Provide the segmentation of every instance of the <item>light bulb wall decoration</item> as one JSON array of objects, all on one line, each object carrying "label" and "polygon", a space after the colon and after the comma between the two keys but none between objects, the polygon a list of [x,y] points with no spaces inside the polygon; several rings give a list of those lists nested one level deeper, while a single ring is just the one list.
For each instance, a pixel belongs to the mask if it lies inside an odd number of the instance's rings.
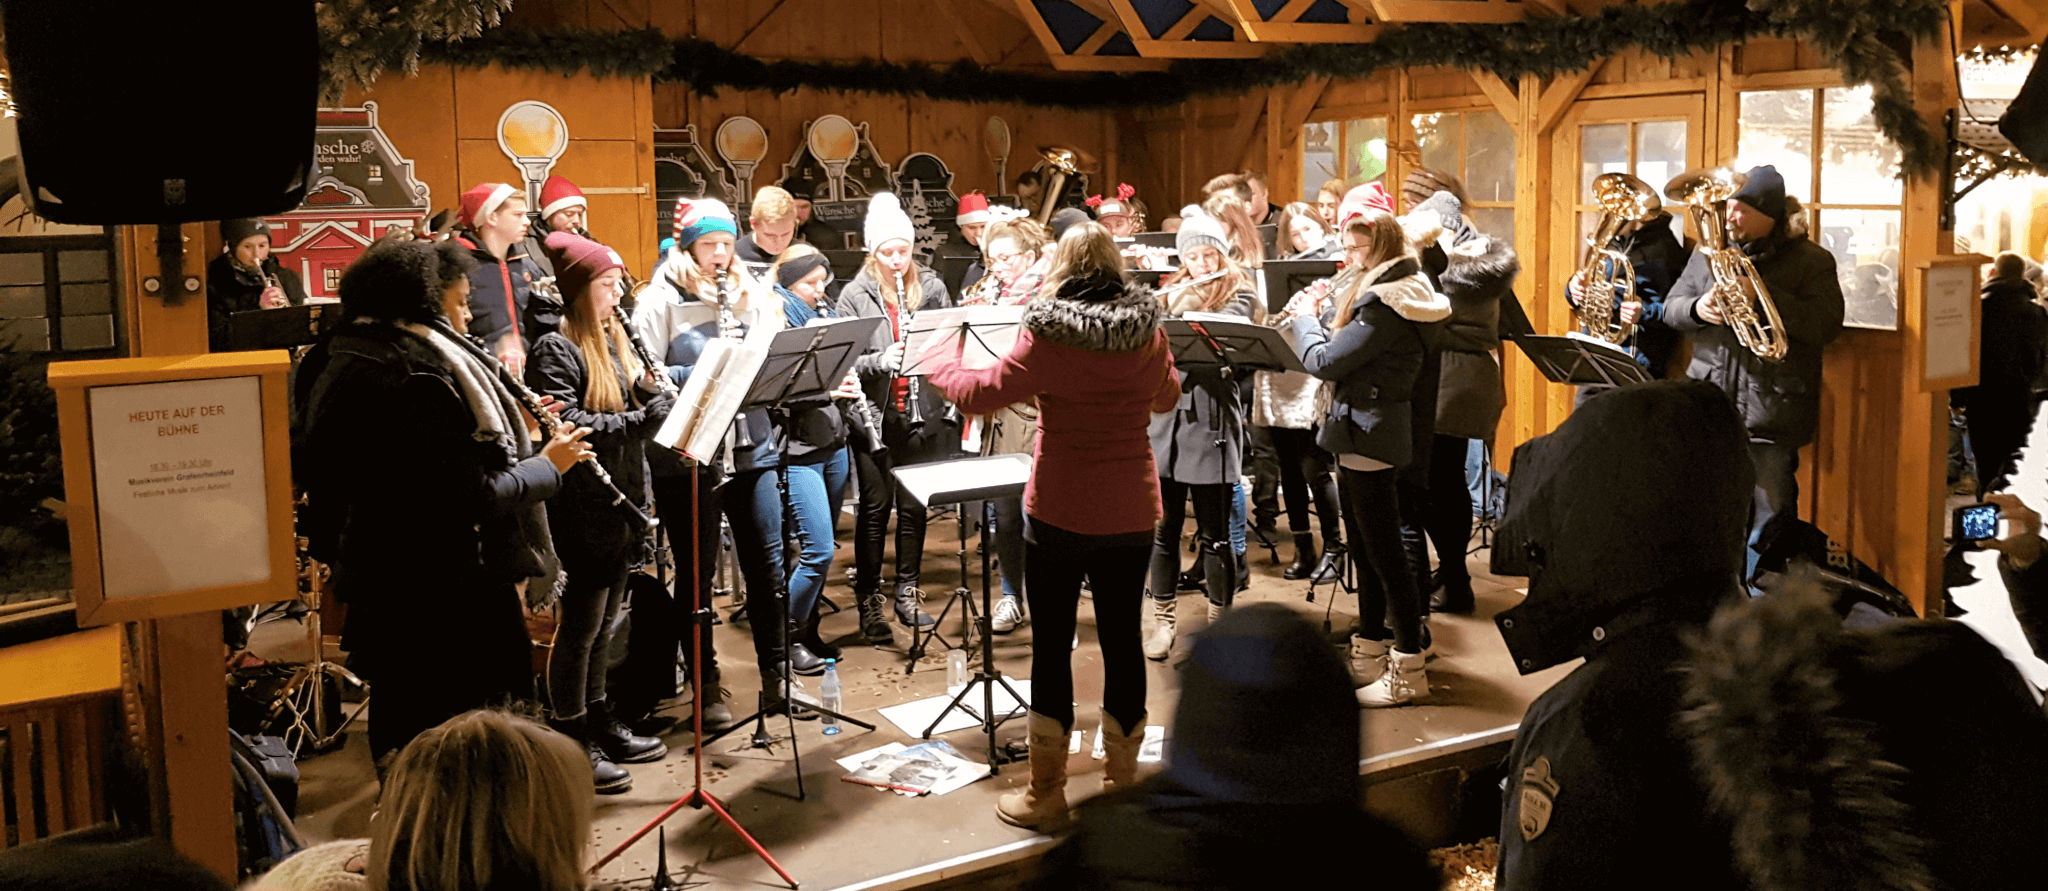
[{"label": "light bulb wall decoration", "polygon": [[540,206],[539,193],[553,166],[567,148],[569,141],[569,129],[561,113],[546,103],[527,99],[509,106],[501,116],[496,129],[498,143],[501,149],[523,172],[528,206],[537,210]]},{"label": "light bulb wall decoration", "polygon": [[1000,195],[1007,194],[1008,184],[1006,176],[1007,161],[1012,149],[1012,136],[1008,125],[1001,117],[992,116],[986,121],[984,145],[993,163],[996,175],[996,187],[990,194]]},{"label": "light bulb wall decoration", "polygon": [[714,138],[716,151],[731,166],[739,181],[739,202],[750,202],[753,192],[752,178],[755,169],[768,152],[768,139],[764,128],[752,117],[736,116],[725,119],[716,132]]},{"label": "light bulb wall decoration", "polygon": [[826,115],[813,122],[807,136],[809,147],[814,157],[826,166],[831,188],[831,201],[836,202],[844,200],[844,182],[846,169],[859,150],[859,133],[850,121],[840,115]]}]

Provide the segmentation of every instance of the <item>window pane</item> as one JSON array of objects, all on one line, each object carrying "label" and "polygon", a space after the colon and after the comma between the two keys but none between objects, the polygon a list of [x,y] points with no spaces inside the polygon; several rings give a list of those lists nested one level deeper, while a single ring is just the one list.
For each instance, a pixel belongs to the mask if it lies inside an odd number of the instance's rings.
[{"label": "window pane", "polygon": [[60,281],[69,282],[109,281],[107,252],[99,250],[87,250],[85,251],[63,251],[59,253],[59,263]]},{"label": "window pane", "polygon": [[1385,175],[1387,152],[1386,140],[1387,130],[1387,118],[1378,117],[1346,122],[1344,133],[1346,179],[1354,186],[1379,179]]},{"label": "window pane", "polygon": [[1822,157],[1820,194],[1815,201],[1838,204],[1896,204],[1902,201],[1902,182],[1899,178],[1901,154],[1897,146],[1879,132],[1872,111],[1871,87],[1825,89],[1823,116],[1825,151]]},{"label": "window pane", "polygon": [[1841,210],[1831,209],[1820,211],[1820,243],[1837,257],[1837,273],[1846,303],[1845,322],[1851,326],[1896,329],[1898,316],[1900,211]]},{"label": "window pane", "polygon": [[1742,92],[1739,127],[1738,162],[1746,167],[1767,164],[1774,165],[1785,180],[1789,194],[1811,201],[1815,197],[1804,194],[1811,189],[1813,165],[1812,154],[1813,96],[1812,90]]},{"label": "window pane", "polygon": [[1488,111],[1465,114],[1465,182],[1468,198],[1474,201],[1512,202],[1515,197],[1516,151],[1514,131],[1497,112]]},{"label": "window pane", "polygon": [[96,315],[92,316],[68,317],[61,320],[61,345],[66,350],[81,350],[108,349],[114,345],[112,315]]},{"label": "window pane", "polygon": [[1460,144],[1463,126],[1463,116],[1453,113],[1429,113],[1414,115],[1413,124],[1420,153],[1420,162],[1423,167],[1462,178]]},{"label": "window pane", "polygon": [[1493,238],[1512,244],[1514,240],[1515,228],[1514,210],[1510,208],[1499,208],[1483,207],[1470,209],[1469,214],[1473,225],[1480,231]]},{"label": "window pane", "polygon": [[1301,200],[1314,204],[1319,188],[1324,182],[1339,178],[1337,159],[1338,150],[1336,124],[1329,122],[1305,124],[1302,134],[1303,155],[1300,179],[1303,191]]},{"label": "window pane", "polygon": [[1582,125],[1580,153],[1581,181],[1578,204],[1589,205],[1593,203],[1591,182],[1600,175],[1610,172],[1629,172],[1629,125],[1625,123]]},{"label": "window pane", "polygon": [[[80,316],[110,313],[112,309],[110,285],[104,281],[84,283],[69,283],[62,285],[61,297],[62,313],[66,316]],[[68,336],[65,342],[69,344]]]},{"label": "window pane", "polygon": [[46,351],[50,348],[48,323],[45,318],[0,320],[0,349],[16,351]]},{"label": "window pane", "polygon": [[45,316],[47,312],[46,293],[42,285],[22,287],[0,287],[0,319],[15,319]]},{"label": "window pane", "polygon": [[44,281],[43,254],[38,253],[12,253],[0,254],[0,285],[16,285],[39,284]]},{"label": "window pane", "polygon": [[1689,125],[1686,121],[1652,121],[1639,124],[1637,128],[1637,147],[1635,175],[1660,192],[1666,183],[1687,169]]}]

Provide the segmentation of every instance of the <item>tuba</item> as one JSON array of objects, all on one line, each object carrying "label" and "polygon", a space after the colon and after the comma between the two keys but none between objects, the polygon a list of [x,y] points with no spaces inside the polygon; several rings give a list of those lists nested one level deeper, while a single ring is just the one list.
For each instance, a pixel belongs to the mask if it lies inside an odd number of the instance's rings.
[{"label": "tuba", "polygon": [[1633,175],[1615,172],[1601,175],[1591,182],[1592,194],[1602,213],[1578,274],[1583,294],[1578,307],[1578,314],[1588,333],[1614,344],[1624,343],[1633,333],[1633,324],[1620,321],[1617,312],[1618,304],[1642,304],[1636,290],[1634,268],[1625,253],[1614,246],[1625,223],[1654,220],[1663,208],[1655,189]]},{"label": "tuba", "polygon": [[1040,148],[1041,155],[1049,167],[1048,176],[1043,185],[1044,195],[1041,208],[1035,218],[1040,225],[1049,226],[1051,217],[1057,208],[1059,200],[1064,193],[1068,179],[1078,174],[1082,156],[1074,150],[1057,146]]},{"label": "tuba", "polygon": [[1745,174],[1720,167],[1690,170],[1672,179],[1665,187],[1665,197],[1686,204],[1709,264],[1713,284],[1705,299],[1717,300],[1726,322],[1742,345],[1763,360],[1782,361],[1789,348],[1781,319],[1767,288],[1747,256],[1728,241],[1724,203],[1747,183]]}]

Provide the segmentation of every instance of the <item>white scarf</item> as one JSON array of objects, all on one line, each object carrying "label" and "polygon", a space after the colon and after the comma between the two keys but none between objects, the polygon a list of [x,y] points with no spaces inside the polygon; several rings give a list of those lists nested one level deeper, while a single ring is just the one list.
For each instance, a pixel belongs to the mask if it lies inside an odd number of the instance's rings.
[{"label": "white scarf", "polygon": [[437,330],[418,323],[402,323],[402,328],[432,346],[443,359],[478,425],[473,437],[482,442],[498,442],[516,460],[530,455],[523,422],[515,422],[520,410],[494,369],[487,367],[481,359]]}]

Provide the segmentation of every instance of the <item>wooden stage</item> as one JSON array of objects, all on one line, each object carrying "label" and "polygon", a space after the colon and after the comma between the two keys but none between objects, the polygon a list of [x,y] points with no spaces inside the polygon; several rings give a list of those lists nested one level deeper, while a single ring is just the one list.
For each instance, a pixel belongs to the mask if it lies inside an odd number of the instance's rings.
[{"label": "wooden stage", "polygon": [[[743,729],[708,747],[705,784],[805,888],[1010,887],[1052,840],[999,822],[992,811],[998,796],[1023,784],[1029,771],[1021,763],[946,795],[912,798],[845,782],[834,760],[890,742],[915,741],[879,715],[878,708],[941,694],[945,685],[945,655],[933,652],[906,676],[901,628],[895,648],[848,647],[843,676],[847,712],[878,727],[825,737],[818,721],[796,723],[808,800],[798,802],[785,721],[768,723],[777,740],[769,750],[751,748]],[[1439,616],[1432,620],[1436,655],[1429,667],[1434,697],[1426,704],[1360,713],[1365,737],[1360,764],[1369,806],[1431,845],[1458,841],[1460,789],[1468,772],[1499,762],[1528,702],[1567,671],[1567,665],[1526,677],[1517,676],[1489,616],[1517,601],[1519,580],[1484,575],[1485,553],[1471,557],[1480,609],[1474,616]],[[358,732],[343,750],[302,762],[300,829],[315,841],[365,835],[375,796],[365,741]],[[666,822],[669,875],[710,888],[767,888],[785,885],[708,811],[684,809]],[[628,766],[636,779],[632,793],[600,799],[593,831],[593,862],[689,790],[692,778],[685,703],[682,729],[668,737],[672,752],[663,762]],[[1076,654],[1077,728],[1095,732],[1101,675],[1092,616],[1084,599]],[[750,713],[758,685],[744,628],[729,621],[716,629],[727,681],[740,716]],[[1303,601],[1306,583],[1284,581],[1264,550],[1253,550],[1253,586],[1240,600],[1284,602],[1320,621],[1330,595],[1326,586],[1313,604]],[[951,591],[958,576],[953,522],[933,522],[925,565],[928,590]],[[656,839],[651,834],[598,872],[602,881],[645,888],[655,866]],[[1148,664],[1150,720],[1170,727],[1179,680],[1172,660]],[[997,665],[1010,677],[1028,677],[1030,624],[996,640]],[[827,596],[850,608],[824,619],[826,638],[858,639],[843,567],[835,565]],[[1074,755],[1068,794],[1075,801],[1100,787],[1100,763]],[[1179,598],[1182,637],[1206,623],[1202,596],[1187,591]],[[985,757],[986,740],[977,727],[941,735],[966,755]],[[1351,595],[1339,595],[1331,621],[1345,628],[1356,610]],[[1465,814],[1464,828],[1495,825],[1489,813]],[[1023,721],[1004,724],[999,739],[1021,739]],[[944,626],[957,642],[957,608]],[[296,626],[280,623],[286,638],[297,634]]]}]

